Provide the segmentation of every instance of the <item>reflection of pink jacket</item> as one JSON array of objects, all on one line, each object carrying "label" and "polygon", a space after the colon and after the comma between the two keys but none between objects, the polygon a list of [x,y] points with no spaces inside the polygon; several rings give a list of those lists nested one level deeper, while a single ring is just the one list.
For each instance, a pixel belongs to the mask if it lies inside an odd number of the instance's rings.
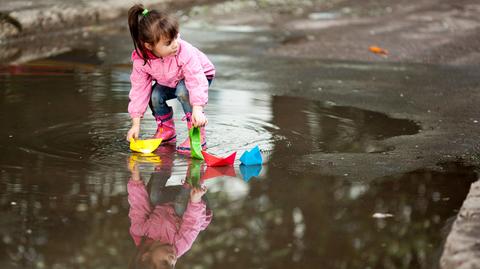
[{"label": "reflection of pink jacket", "polygon": [[191,105],[205,105],[208,101],[208,82],[206,77],[213,77],[215,74],[215,68],[207,56],[192,45],[178,37],[179,47],[176,54],[161,58],[156,57],[152,54],[144,66],[144,60],[134,50],[132,54],[133,67],[130,78],[131,82],[131,89],[129,94],[130,102],[128,106],[128,111],[132,118],[137,117],[142,117],[145,112],[150,99],[152,82],[154,80],[160,84],[171,88],[175,88],[179,81],[184,79],[189,95]]},{"label": "reflection of pink jacket", "polygon": [[182,218],[177,216],[172,206],[168,205],[163,205],[151,207],[148,194],[143,183],[130,180],[127,185],[128,195],[128,201],[130,205],[129,216],[131,222],[130,233],[136,245],[139,245],[143,236],[166,243],[173,245],[176,249],[177,257],[181,256],[190,249],[199,232],[205,229],[209,224],[212,218],[212,212],[207,210],[204,202],[196,203],[189,202]]}]

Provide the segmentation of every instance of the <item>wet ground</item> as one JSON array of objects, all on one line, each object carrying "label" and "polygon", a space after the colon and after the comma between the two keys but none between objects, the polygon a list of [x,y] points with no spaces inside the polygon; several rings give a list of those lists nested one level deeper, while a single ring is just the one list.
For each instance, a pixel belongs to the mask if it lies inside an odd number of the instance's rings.
[{"label": "wet ground", "polygon": [[[266,162],[262,167],[240,168],[238,160],[232,169],[209,168],[175,153],[170,147],[162,147],[152,156],[132,155],[124,138],[129,127],[128,104],[130,41],[124,34],[111,33],[65,49],[65,53],[16,65],[5,65],[0,68],[1,170],[0,178],[1,238],[0,264],[2,268],[125,268],[136,251],[130,236],[126,188],[132,164],[136,162],[152,197],[160,188],[151,182],[158,172],[168,176],[167,186],[181,185],[195,171],[199,172],[209,190],[207,196],[215,218],[206,230],[201,233],[189,252],[178,261],[178,268],[318,268],[319,264],[324,268],[436,268],[450,224],[465,197],[471,183],[477,179],[475,167],[465,163],[457,153],[471,146],[467,140],[474,129],[460,128],[475,120],[467,112],[461,121],[451,116],[458,106],[470,105],[456,102],[455,94],[463,95],[462,89],[478,87],[478,80],[471,70],[420,65],[384,64],[265,57],[261,52],[275,45],[269,33],[214,32],[184,29],[183,37],[204,49],[218,68],[218,75],[209,94],[207,135],[210,153],[222,155],[235,151],[240,153],[256,145],[262,149]],[[186,128],[179,105],[173,102],[180,139],[185,138]],[[145,138],[155,133],[154,119],[148,113],[141,128]],[[462,133],[463,145],[448,132],[454,122]],[[436,148],[449,140],[451,147]],[[451,92],[446,101],[443,92]]]},{"label": "wet ground", "polygon": [[[365,0],[360,1],[350,0],[313,0],[295,1],[273,0],[258,1],[240,0],[228,0],[217,3],[209,3],[195,7],[186,14],[196,22],[200,20],[209,25],[235,26],[239,25],[275,29],[280,43],[267,51],[271,55],[293,56],[311,59],[356,60],[374,62],[394,62],[427,63],[453,65],[479,64],[480,19],[479,21],[480,6],[477,0],[421,0],[417,1],[407,0],[385,1]],[[368,51],[369,46],[379,46],[387,51],[387,55],[377,55]]]}]

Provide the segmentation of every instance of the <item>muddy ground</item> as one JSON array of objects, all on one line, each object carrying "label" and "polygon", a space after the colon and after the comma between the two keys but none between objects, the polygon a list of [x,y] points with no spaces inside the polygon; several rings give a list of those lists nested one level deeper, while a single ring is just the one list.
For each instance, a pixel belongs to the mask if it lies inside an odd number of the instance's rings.
[{"label": "muddy ground", "polygon": [[[355,60],[381,62],[388,61],[463,65],[480,63],[480,40],[479,30],[480,22],[480,2],[472,0],[461,1],[431,0],[413,1],[409,0],[395,1],[338,1],[263,1],[257,3],[253,1],[229,1],[197,8],[192,13],[194,18],[208,21],[211,25],[252,25],[274,29],[279,32],[280,45],[269,50],[270,55],[277,55],[309,58]],[[389,52],[387,57],[378,56],[368,52],[368,48],[374,45],[385,49]]]},{"label": "muddy ground", "polygon": [[[205,27],[219,27],[227,30],[229,26],[235,26],[240,31],[248,31],[253,28],[274,31],[277,39],[275,45],[268,49],[269,55],[323,59],[348,60],[356,60],[374,62],[407,62],[458,65],[480,63],[480,37],[479,33],[480,19],[480,2],[471,0],[450,1],[446,0],[396,1],[306,0],[300,1],[278,0],[256,1],[185,1],[149,1],[144,4],[177,11],[178,16],[188,23]],[[111,4],[93,1],[71,2],[64,2],[60,5],[53,1],[44,0],[39,2],[24,1],[16,3],[4,2],[0,11],[2,15],[0,27],[1,44],[23,37],[31,41],[33,36],[40,38],[48,31],[65,29],[71,32],[73,28],[80,26],[88,28],[79,30],[86,35],[99,27],[103,27],[115,18],[121,18],[130,4],[128,1],[115,1]],[[378,46],[388,51],[388,55],[377,55],[368,51],[369,46]]]}]

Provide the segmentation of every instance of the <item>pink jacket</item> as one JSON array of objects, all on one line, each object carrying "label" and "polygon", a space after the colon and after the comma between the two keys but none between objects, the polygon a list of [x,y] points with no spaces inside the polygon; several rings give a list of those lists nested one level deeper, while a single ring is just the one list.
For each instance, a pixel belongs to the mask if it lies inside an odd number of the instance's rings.
[{"label": "pink jacket", "polygon": [[162,205],[151,207],[148,194],[143,183],[130,180],[127,185],[128,195],[128,201],[130,205],[129,216],[131,222],[130,233],[136,245],[139,245],[143,236],[173,245],[177,253],[177,257],[181,256],[190,249],[198,234],[208,226],[212,218],[212,214],[211,210],[207,210],[204,202],[196,203],[189,202],[182,218],[177,216],[172,206],[168,205]]},{"label": "pink jacket", "polygon": [[215,76],[215,68],[207,56],[192,45],[178,37],[179,47],[176,54],[161,58],[156,57],[152,54],[145,65],[141,56],[137,54],[135,50],[132,53],[133,69],[130,77],[131,83],[131,89],[129,95],[130,101],[128,107],[128,112],[132,118],[139,117],[143,117],[149,102],[151,93],[152,81],[168,87],[175,88],[180,80],[185,79],[185,84],[188,90],[191,105],[205,105],[208,101],[208,82],[206,76]]}]

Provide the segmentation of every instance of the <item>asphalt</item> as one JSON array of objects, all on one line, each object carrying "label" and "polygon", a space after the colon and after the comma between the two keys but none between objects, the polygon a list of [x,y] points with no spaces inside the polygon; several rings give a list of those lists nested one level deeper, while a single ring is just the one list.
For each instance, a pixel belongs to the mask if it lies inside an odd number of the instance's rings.
[{"label": "asphalt", "polygon": [[[53,31],[71,31],[78,28],[88,26],[101,25],[112,20],[119,18],[125,15],[129,7],[133,5],[136,1],[125,0],[87,1],[64,1],[41,0],[37,1],[0,1],[0,43],[14,42],[23,37],[31,40],[37,36],[49,33]],[[157,6],[170,3],[170,0],[146,0],[141,3],[150,6]]]}]

